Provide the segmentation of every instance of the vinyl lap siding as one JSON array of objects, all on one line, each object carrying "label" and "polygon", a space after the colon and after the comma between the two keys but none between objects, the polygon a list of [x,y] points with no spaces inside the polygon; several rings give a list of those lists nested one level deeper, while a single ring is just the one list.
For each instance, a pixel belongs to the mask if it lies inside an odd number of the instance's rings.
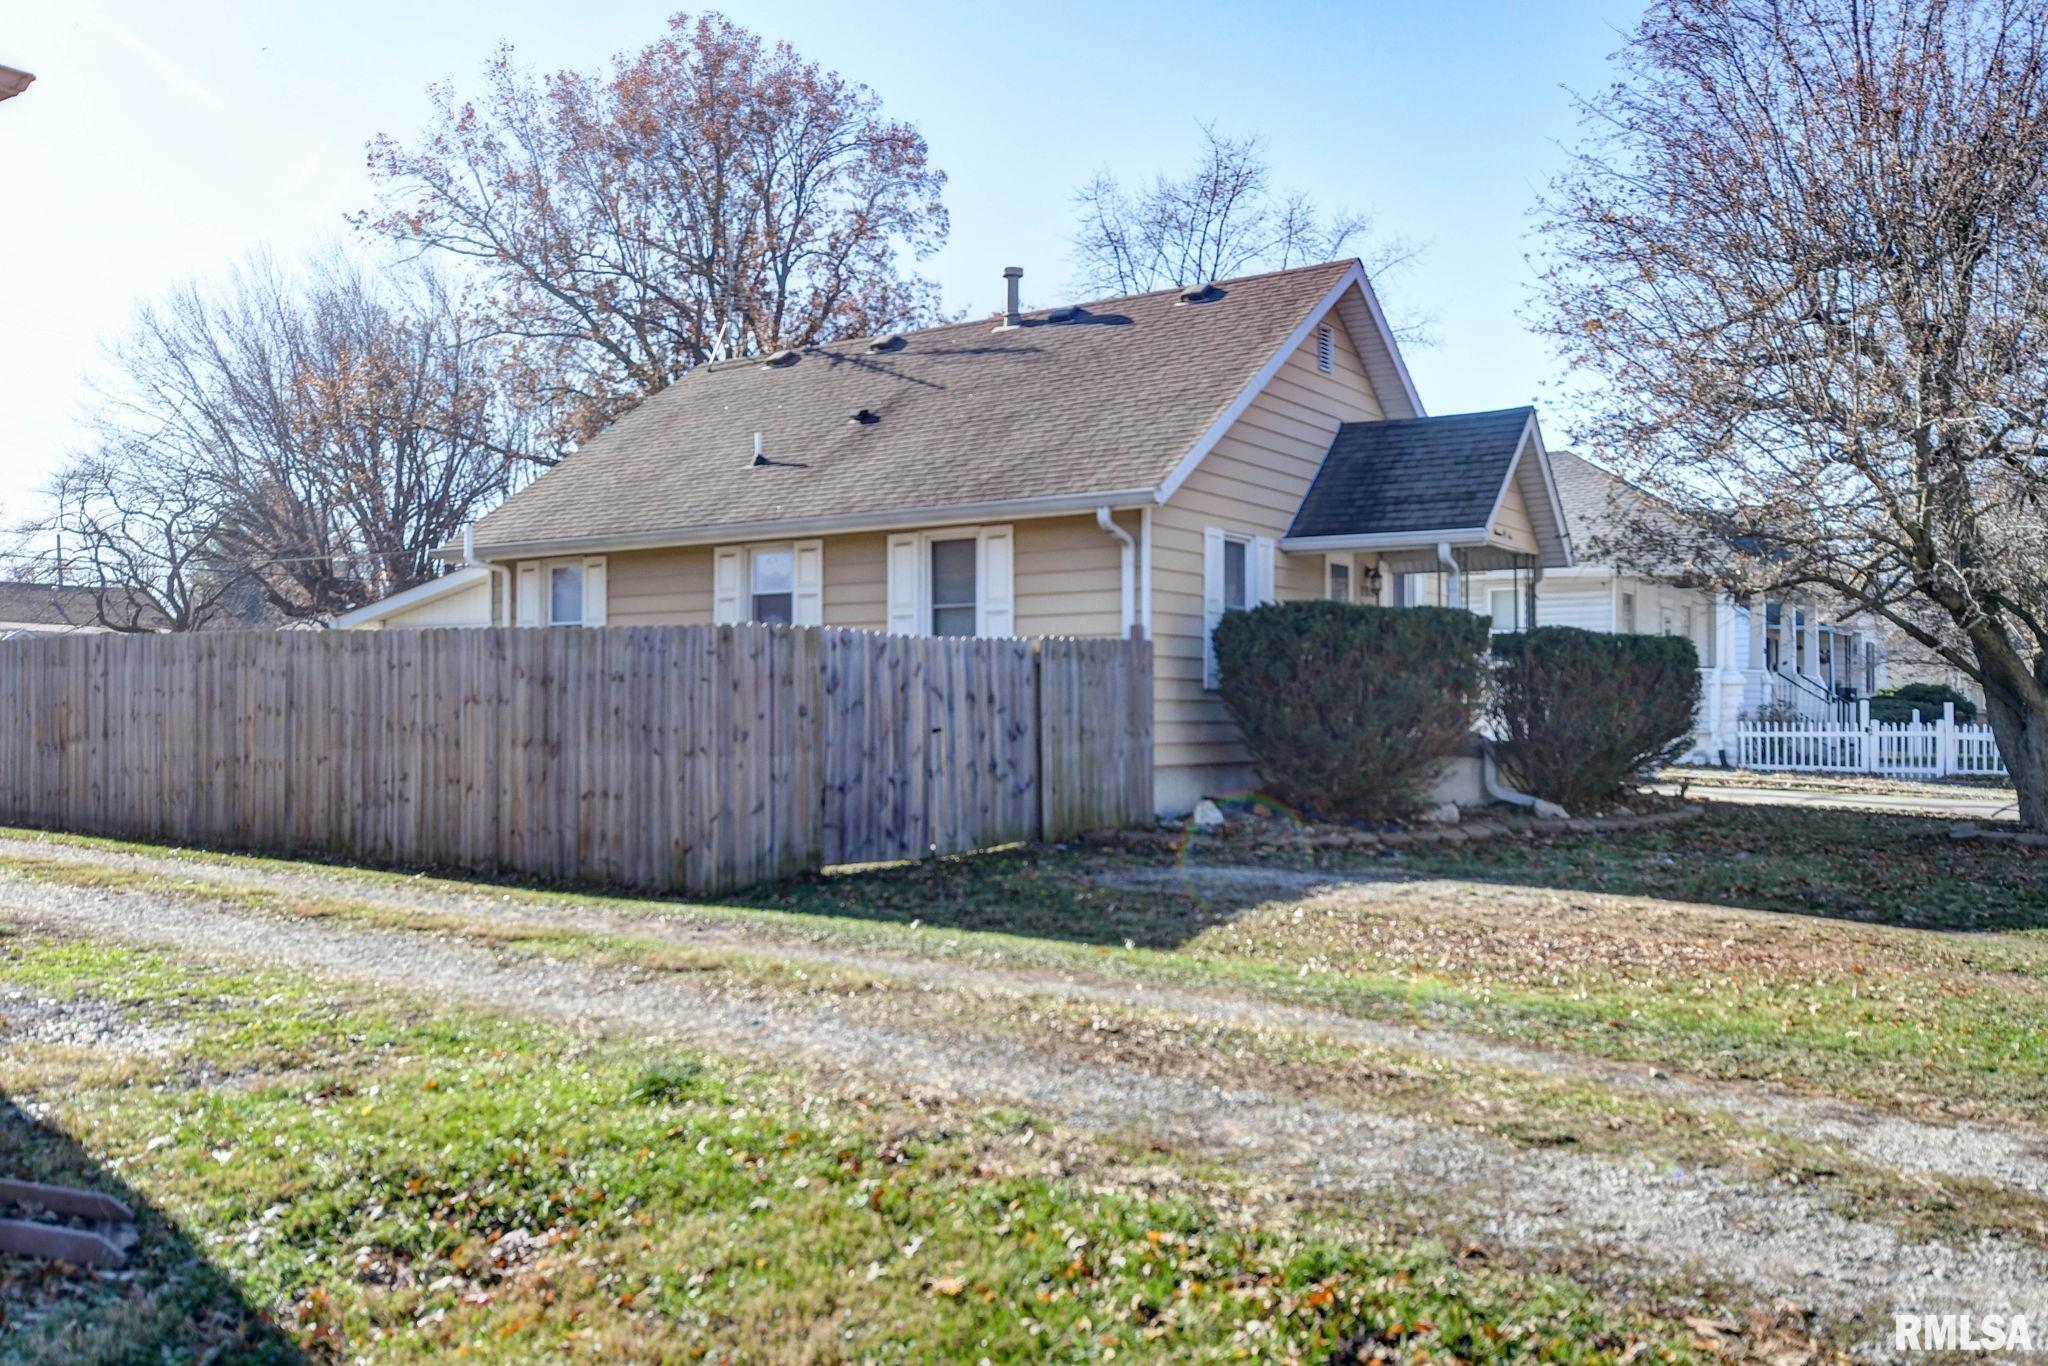
[{"label": "vinyl lap siding", "polygon": [[[1088,516],[1022,520],[1014,523],[1016,629],[1019,635],[1117,635],[1121,632],[1120,546]],[[693,546],[607,554],[607,619],[610,625],[710,624],[712,617],[712,546]],[[823,624],[832,627],[883,631],[887,624],[886,533],[863,533],[823,537],[824,575]],[[1135,537],[1139,525],[1136,516],[1128,513],[1119,521]]]},{"label": "vinyl lap siding", "polygon": [[1534,528],[1522,495],[1514,480],[1510,480],[1506,487],[1506,492],[1494,521],[1490,538],[1493,545],[1529,554],[1537,554],[1539,550]]},{"label": "vinyl lap siding", "polygon": [[[1014,552],[1015,627],[1018,635],[1116,636],[1122,634],[1121,545],[1089,516],[1022,520],[1013,524]],[[1122,514],[1117,523],[1136,539],[1140,522],[1134,514]]]},{"label": "vinyl lap siding", "polygon": [[[1248,757],[1217,696],[1202,688],[1202,534],[1207,525],[1276,539],[1284,535],[1341,422],[1379,419],[1383,414],[1353,343],[1332,313],[1336,352],[1334,373],[1319,372],[1313,332],[1172,498],[1155,511],[1153,541],[1153,634],[1155,650],[1156,751],[1162,806],[1181,805],[1185,787],[1203,782],[1202,771],[1243,765]],[[1322,592],[1323,556],[1280,554],[1275,565],[1276,595],[1283,599],[1316,596]]]}]

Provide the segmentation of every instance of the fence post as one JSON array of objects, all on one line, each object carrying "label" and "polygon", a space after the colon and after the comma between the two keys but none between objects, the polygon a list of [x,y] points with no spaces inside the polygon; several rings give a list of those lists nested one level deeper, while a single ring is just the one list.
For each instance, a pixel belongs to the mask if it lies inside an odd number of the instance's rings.
[{"label": "fence post", "polygon": [[1870,714],[1870,707],[1867,699],[1859,699],[1857,703],[1858,713],[1858,726],[1862,736],[1864,767],[1865,772],[1876,773],[1880,771],[1880,764],[1878,734]]},{"label": "fence post", "polygon": [[1953,701],[1945,701],[1943,709],[1943,715],[1939,724],[1937,765],[1939,777],[1949,777],[1957,767],[1955,721],[1955,710]]}]

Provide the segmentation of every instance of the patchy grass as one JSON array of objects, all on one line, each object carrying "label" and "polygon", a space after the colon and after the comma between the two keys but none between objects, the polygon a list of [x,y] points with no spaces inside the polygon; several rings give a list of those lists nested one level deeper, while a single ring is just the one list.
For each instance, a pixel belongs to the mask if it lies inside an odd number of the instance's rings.
[{"label": "patchy grass", "polygon": [[[1412,847],[1397,859],[1272,854],[1261,867],[1196,844],[1178,864],[1129,854],[1026,850],[814,878],[767,888],[731,903],[700,904],[360,872],[341,875],[361,900],[221,888],[222,897],[260,895],[297,914],[343,914],[375,923],[492,935],[527,952],[616,954],[681,969],[772,972],[780,947],[820,946],[1222,991],[1472,1031],[1607,1058],[1644,1061],[1708,1077],[1780,1083],[1913,1113],[2035,1121],[2048,1109],[2048,1038],[2035,1026],[2048,1002],[2048,855],[1945,838],[1943,822],[1849,811],[1721,807],[1684,826],[1564,839]],[[704,925],[728,934],[723,949],[531,926],[488,927],[493,903]],[[375,898],[397,890],[468,898],[463,914],[396,908]],[[193,864],[291,870],[290,862],[210,855]],[[55,839],[44,845],[155,853],[145,847]],[[114,869],[76,874],[98,880],[162,876]]]},{"label": "patchy grass", "polygon": [[2010,778],[1997,776],[1959,776],[1937,780],[1922,780],[1881,775],[1711,768],[1702,766],[1673,766],[1657,772],[1660,782],[1698,787],[1737,787],[1864,794],[1925,796],[1940,798],[1968,797],[1976,800],[2015,792]]},{"label": "patchy grass", "polygon": [[0,979],[29,998],[110,1000],[141,1018],[190,1025],[173,1051],[119,1058],[17,1044],[0,1068],[18,1122],[6,1131],[19,1170],[126,1190],[142,1204],[141,1273],[129,1282],[73,1277],[37,1301],[40,1322],[10,1313],[9,1355],[62,1361],[95,1356],[410,1359],[451,1351],[506,1361],[570,1355],[880,1358],[1329,1357],[1384,1348],[1399,1358],[1592,1360],[1689,1348],[1684,1328],[1618,1307],[1568,1280],[1502,1267],[1412,1233],[1303,1217],[1249,1189],[1131,1160],[1005,1111],[933,1111],[857,1094],[814,1095],[791,1077],[649,1045],[588,1038],[495,1015],[338,991],[277,974],[194,966],[160,953],[19,937],[0,943]]}]

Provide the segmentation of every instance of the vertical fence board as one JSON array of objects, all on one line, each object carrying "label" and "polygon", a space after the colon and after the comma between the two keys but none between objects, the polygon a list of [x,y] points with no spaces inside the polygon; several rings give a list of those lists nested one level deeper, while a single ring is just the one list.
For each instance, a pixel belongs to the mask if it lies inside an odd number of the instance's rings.
[{"label": "vertical fence board", "polygon": [[[0,819],[109,833],[701,892],[720,891],[829,865],[926,857],[1146,820],[1151,815],[1151,649],[1145,641],[941,639],[755,625],[134,636],[72,634],[0,643]],[[1955,726],[1958,768],[1981,772],[1997,755]],[[1904,741],[1873,736],[1868,762],[1880,762]]]}]

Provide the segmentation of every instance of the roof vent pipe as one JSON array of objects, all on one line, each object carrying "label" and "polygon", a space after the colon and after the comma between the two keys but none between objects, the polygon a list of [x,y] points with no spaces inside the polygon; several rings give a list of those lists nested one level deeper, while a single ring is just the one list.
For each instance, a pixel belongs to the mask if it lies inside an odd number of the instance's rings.
[{"label": "roof vent pipe", "polygon": [[1008,328],[1015,328],[1021,326],[1019,294],[1019,282],[1024,272],[1021,267],[1012,266],[1004,268],[1002,273],[1006,283],[1006,308],[1004,326]]},{"label": "roof vent pipe", "polygon": [[753,444],[754,448],[753,452],[752,465],[757,467],[770,464],[763,452],[763,442],[762,433],[758,431],[754,433]]}]

